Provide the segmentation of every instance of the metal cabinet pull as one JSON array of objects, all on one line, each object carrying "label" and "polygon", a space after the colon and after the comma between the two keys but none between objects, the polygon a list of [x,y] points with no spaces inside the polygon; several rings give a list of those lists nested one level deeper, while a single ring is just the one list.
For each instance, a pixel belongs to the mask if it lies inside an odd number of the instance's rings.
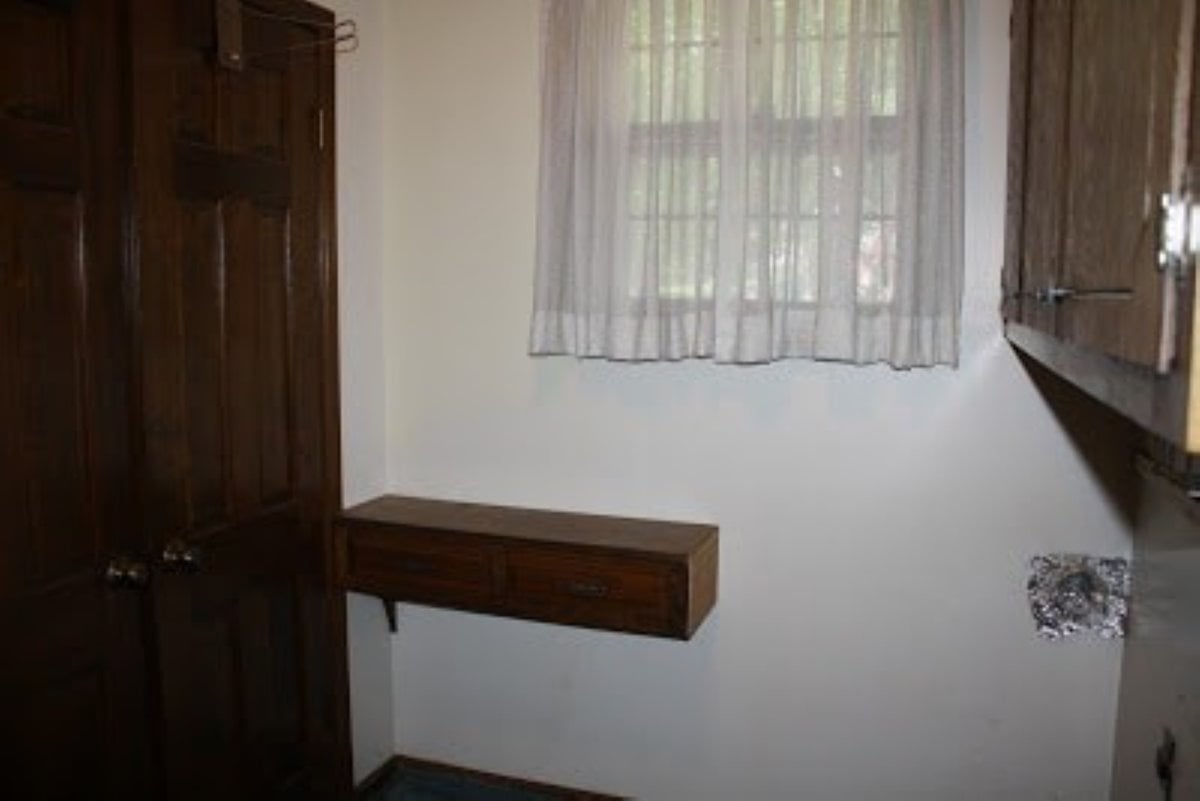
[{"label": "metal cabinet pull", "polygon": [[1038,290],[1033,296],[1042,303],[1060,303],[1064,301],[1127,301],[1133,299],[1134,291],[1127,289],[1107,289],[1077,290],[1072,288],[1051,286],[1043,290]]},{"label": "metal cabinet pull", "polygon": [[591,598],[599,598],[606,597],[609,593],[609,589],[607,585],[601,582],[593,581],[571,581],[566,584],[566,588],[569,594],[580,597]]},{"label": "metal cabinet pull", "polygon": [[1044,289],[1039,289],[1035,291],[1019,291],[1009,292],[1004,295],[1005,300],[1016,301],[1024,299],[1030,299],[1038,303],[1049,305],[1055,305],[1068,301],[1129,301],[1134,299],[1134,292],[1130,289],[1077,289],[1066,287],[1051,286]]}]

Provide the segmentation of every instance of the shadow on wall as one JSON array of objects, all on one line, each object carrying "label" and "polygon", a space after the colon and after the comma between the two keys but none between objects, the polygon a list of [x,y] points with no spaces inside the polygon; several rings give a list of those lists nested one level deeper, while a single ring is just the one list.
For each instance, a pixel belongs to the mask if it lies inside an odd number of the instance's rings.
[{"label": "shadow on wall", "polygon": [[1141,485],[1136,472],[1134,459],[1145,436],[1136,425],[1042,366],[1035,360],[1017,351],[1021,364],[1093,477],[1103,489],[1110,503],[1127,525],[1133,527],[1139,509]]}]

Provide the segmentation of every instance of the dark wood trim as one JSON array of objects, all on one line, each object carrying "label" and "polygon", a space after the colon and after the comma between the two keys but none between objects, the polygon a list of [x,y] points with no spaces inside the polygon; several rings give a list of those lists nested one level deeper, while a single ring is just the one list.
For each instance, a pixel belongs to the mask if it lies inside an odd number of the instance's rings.
[{"label": "dark wood trim", "polygon": [[386,599],[381,599],[387,621],[389,632],[393,634],[398,633],[398,619],[397,602]]},{"label": "dark wood trim", "polygon": [[484,782],[505,786],[539,794],[549,799],[557,799],[561,801],[625,801],[623,797],[570,788],[465,768],[450,764],[404,756],[395,755],[372,772],[356,787],[355,799],[366,799],[370,793],[380,788],[389,781],[395,772],[405,766],[417,769],[434,770]]},{"label": "dark wood trim", "polygon": [[71,9],[75,6],[77,0],[26,0],[35,5],[43,6],[54,10],[63,11]]},{"label": "dark wood trim", "polygon": [[306,0],[248,0],[248,4],[264,11],[289,17],[316,25],[328,25],[334,22],[334,12]]},{"label": "dark wood trim", "polygon": [[1054,337],[1025,325],[1011,321],[1005,324],[1005,334],[1009,342],[1022,353],[1043,365],[1070,383],[1146,429],[1174,443],[1187,443],[1187,370],[1180,369],[1165,377],[1149,368],[1129,363]]},{"label": "dark wood trim", "polygon": [[1027,160],[1027,110],[1029,103],[1029,83],[1027,79],[1032,51],[1029,46],[1031,9],[1029,0],[1014,0],[1010,14],[1010,43],[1012,55],[1010,63],[1010,109],[1007,160],[1007,181],[1005,259],[1002,271],[1002,313],[1005,319],[1020,318],[1022,291],[1029,288],[1021,286],[1024,221],[1025,167]]},{"label": "dark wood trim", "polygon": [[386,495],[355,506],[340,514],[340,522],[363,526],[403,527],[478,535],[509,540],[568,545],[572,547],[599,548],[608,553],[620,553],[631,556],[660,555],[664,557],[686,557],[717,534],[717,527],[710,524],[645,519],[391,495]]},{"label": "dark wood trim", "polygon": [[354,799],[364,799],[387,783],[401,764],[398,756],[394,755],[373,770],[354,788]]},{"label": "dark wood trim", "polygon": [[176,181],[182,195],[195,199],[214,200],[246,194],[245,187],[252,187],[252,198],[264,204],[284,208],[288,205],[291,193],[289,168],[285,163],[255,156],[227,153],[207,145],[191,143],[175,143]]},{"label": "dark wood trim", "polygon": [[22,185],[64,191],[73,191],[81,184],[83,172],[79,160],[80,149],[76,131],[56,124],[47,124],[36,120],[8,119],[0,116],[0,178]]},{"label": "dark wood trim", "polygon": [[[325,478],[322,529],[325,544],[327,595],[330,613],[330,674],[333,680],[334,776],[336,801],[348,801],[354,796],[352,738],[350,708],[346,593],[341,589],[342,553],[334,521],[343,504],[340,409],[338,250],[337,221],[337,145],[335,53],[332,48],[320,48],[315,57],[320,59],[319,104],[324,114],[323,148],[321,155],[318,248],[324,263],[322,268],[324,394],[324,436]],[[317,24],[328,25],[335,21],[335,15],[327,9],[299,0],[274,0],[268,4],[286,13],[313,19]]]}]

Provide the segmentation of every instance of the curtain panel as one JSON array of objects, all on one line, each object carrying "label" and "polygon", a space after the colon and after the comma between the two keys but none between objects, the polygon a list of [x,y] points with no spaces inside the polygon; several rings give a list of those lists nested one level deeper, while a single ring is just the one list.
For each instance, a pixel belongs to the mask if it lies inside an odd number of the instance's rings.
[{"label": "curtain panel", "polygon": [[719,362],[756,363],[796,357],[909,367],[957,363],[963,260],[962,0],[543,0],[541,137],[536,274],[530,352],[628,360],[714,359]]}]

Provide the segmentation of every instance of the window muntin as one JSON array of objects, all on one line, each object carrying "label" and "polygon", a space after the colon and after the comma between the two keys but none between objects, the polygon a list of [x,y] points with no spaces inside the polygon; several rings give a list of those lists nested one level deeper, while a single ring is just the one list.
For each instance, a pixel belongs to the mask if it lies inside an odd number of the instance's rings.
[{"label": "window muntin", "polygon": [[[710,303],[714,297],[720,208],[722,131],[732,125],[745,125],[751,161],[744,191],[747,221],[739,297],[747,301],[806,306],[820,302],[822,270],[852,269],[856,301],[861,307],[888,304],[893,298],[897,257],[899,149],[896,132],[901,103],[899,0],[856,3],[822,0],[753,2],[749,10],[747,53],[758,73],[768,75],[736,120],[722,119],[721,4],[707,0],[686,3],[635,0],[630,7],[628,42],[631,115],[629,193],[630,297],[656,296],[673,302]],[[842,129],[861,128],[840,123],[848,113],[866,114],[862,165],[843,163],[836,145]],[[849,263],[837,264],[822,225],[857,225],[858,246]],[[822,209],[818,197],[834,198]],[[860,75],[857,87],[847,75]]]}]

